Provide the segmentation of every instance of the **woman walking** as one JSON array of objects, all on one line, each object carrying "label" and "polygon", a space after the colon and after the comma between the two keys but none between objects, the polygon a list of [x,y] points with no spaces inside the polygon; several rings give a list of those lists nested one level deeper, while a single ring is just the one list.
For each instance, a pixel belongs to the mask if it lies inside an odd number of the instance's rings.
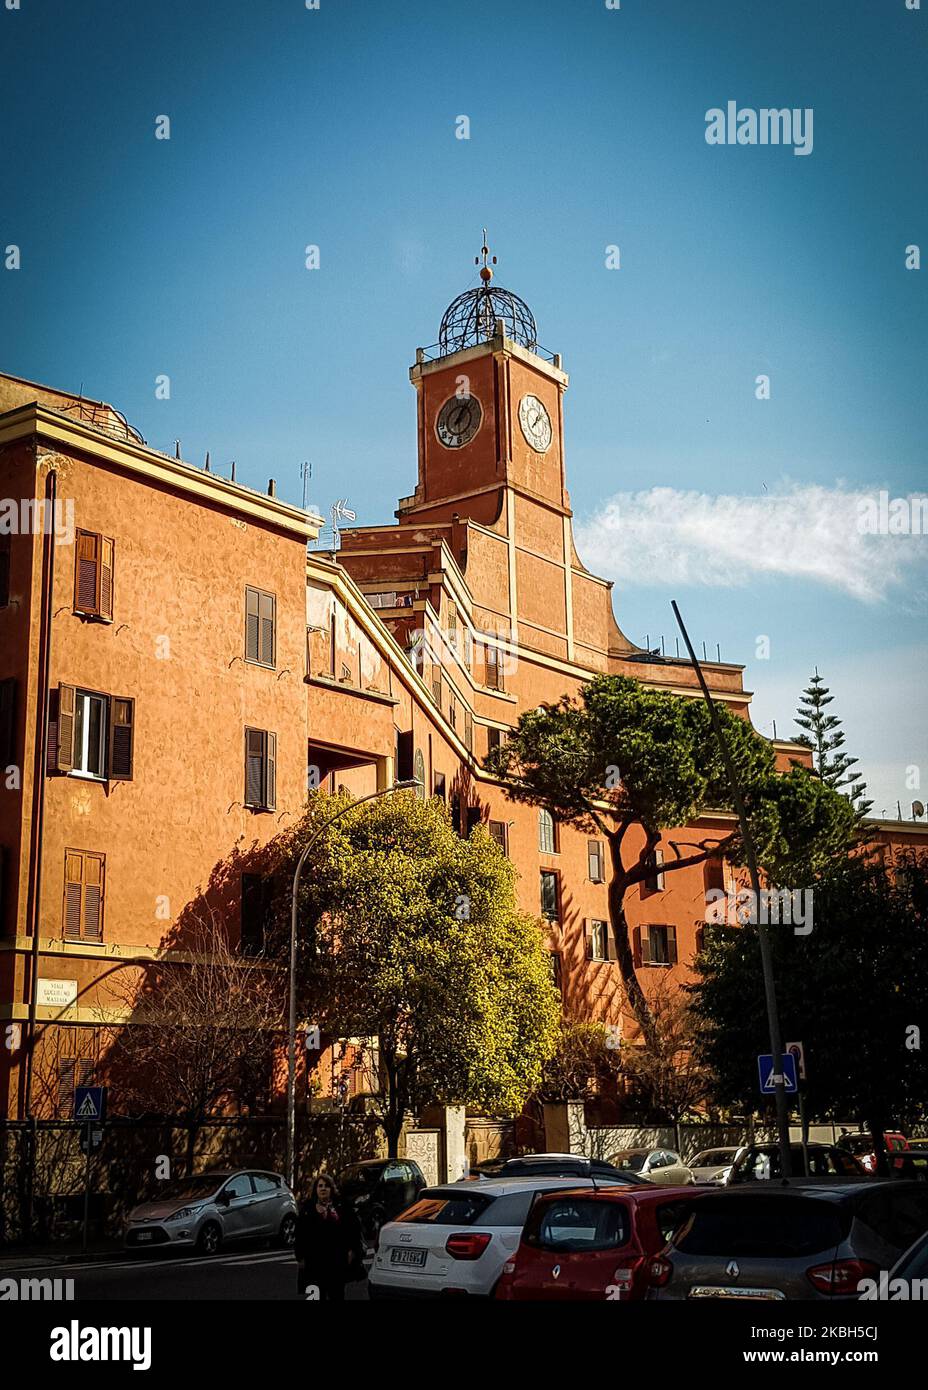
[{"label": "woman walking", "polygon": [[363,1250],[360,1226],[352,1205],[340,1201],[337,1187],[332,1177],[323,1172],[315,1179],[310,1196],[301,1206],[298,1217],[294,1249],[298,1264],[298,1292],[305,1297],[310,1289],[318,1290],[317,1298],[326,1301],[343,1301],[345,1283],[351,1278],[358,1277],[363,1270]]}]

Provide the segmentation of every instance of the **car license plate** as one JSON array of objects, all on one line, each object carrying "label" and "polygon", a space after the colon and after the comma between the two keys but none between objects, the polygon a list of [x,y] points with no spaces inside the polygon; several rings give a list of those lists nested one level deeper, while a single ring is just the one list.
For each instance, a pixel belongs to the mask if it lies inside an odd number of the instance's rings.
[{"label": "car license plate", "polygon": [[150,1231],[137,1232],[137,1239],[139,1242],[152,1240],[154,1234]]},{"label": "car license plate", "polygon": [[391,1264],[405,1266],[422,1267],[426,1264],[427,1251],[423,1249],[415,1249],[393,1248],[391,1252]]}]

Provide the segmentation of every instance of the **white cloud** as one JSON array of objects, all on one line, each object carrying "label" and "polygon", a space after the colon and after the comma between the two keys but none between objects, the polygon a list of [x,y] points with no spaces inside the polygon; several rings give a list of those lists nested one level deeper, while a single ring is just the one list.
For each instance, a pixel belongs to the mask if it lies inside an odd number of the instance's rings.
[{"label": "white cloud", "polygon": [[578,548],[587,566],[629,587],[662,585],[740,587],[761,576],[788,577],[825,585],[869,604],[883,600],[895,589],[924,577],[928,568],[928,535],[873,534],[862,528],[861,518],[876,513],[881,489],[854,489],[788,483],[760,496],[714,495],[665,487],[613,495],[594,516],[576,527]]}]

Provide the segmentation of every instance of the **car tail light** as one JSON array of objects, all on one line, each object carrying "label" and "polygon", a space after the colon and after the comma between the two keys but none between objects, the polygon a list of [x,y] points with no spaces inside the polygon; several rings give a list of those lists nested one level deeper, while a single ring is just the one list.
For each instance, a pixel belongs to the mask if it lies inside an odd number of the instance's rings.
[{"label": "car tail light", "polygon": [[663,1287],[669,1282],[673,1267],[669,1259],[659,1256],[649,1260],[646,1267],[647,1281],[651,1287]]},{"label": "car tail light", "polygon": [[806,1271],[806,1275],[812,1285],[820,1292],[829,1295],[856,1293],[860,1279],[879,1277],[879,1267],[871,1262],[853,1259],[844,1259],[813,1267]]},{"label": "car tail light", "polygon": [[467,1260],[476,1260],[484,1253],[492,1238],[490,1233],[456,1233],[448,1237],[445,1248],[447,1253],[456,1259]]}]

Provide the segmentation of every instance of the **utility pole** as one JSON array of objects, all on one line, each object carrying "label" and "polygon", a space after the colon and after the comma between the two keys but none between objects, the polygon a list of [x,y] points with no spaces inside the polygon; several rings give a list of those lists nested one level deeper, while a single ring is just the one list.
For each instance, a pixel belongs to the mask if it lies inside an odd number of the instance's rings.
[{"label": "utility pole", "polygon": [[739,782],[725,735],[701,668],[675,600],[670,602],[698,679],[725,767],[745,849],[756,910],[758,937],[762,967],[770,1049],[773,1061],[772,1079],[774,1083],[781,1170],[782,1178],[791,1177],[789,1121],[785,1076],[782,1070],[782,1043],[769,938],[766,927],[760,919],[761,890],[754,842],[750,831]]}]

